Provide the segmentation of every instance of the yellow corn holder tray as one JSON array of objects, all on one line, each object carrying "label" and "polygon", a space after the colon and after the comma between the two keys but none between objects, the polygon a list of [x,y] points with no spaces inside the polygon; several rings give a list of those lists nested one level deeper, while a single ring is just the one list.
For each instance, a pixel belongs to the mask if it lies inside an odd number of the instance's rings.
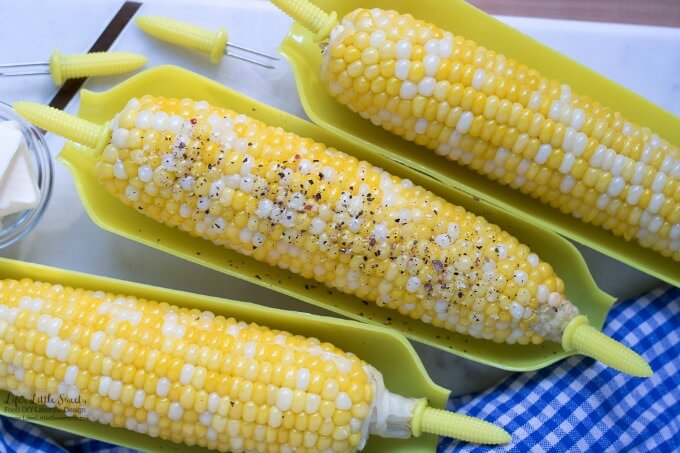
[{"label": "yellow corn holder tray", "polygon": [[[514,215],[528,219],[538,227],[554,231],[674,285],[680,285],[680,265],[672,259],[611,234],[602,228],[584,223],[520,192],[503,186],[451,161],[445,161],[435,153],[408,142],[361,118],[333,98],[319,75],[323,58],[314,35],[299,23],[295,23],[279,49],[292,65],[305,112],[316,123],[371,153],[399,163],[409,169],[396,174],[424,173],[441,186],[454,186],[459,190],[478,197]],[[680,144],[680,119],[639,96],[491,17],[461,0],[424,0],[419,2],[376,0],[361,2],[357,0],[314,0],[313,3],[328,13],[335,12],[339,18],[357,8],[383,8],[411,14],[415,17],[472,40],[537,70],[547,77],[552,77],[569,84],[573,89],[619,111],[626,117],[641,124],[653,125],[654,131],[672,143]]]},{"label": "yellow corn holder tray", "polygon": [[[24,278],[66,286],[135,296],[151,300],[162,301],[183,307],[210,311],[217,314],[310,337],[315,337],[332,343],[345,351],[353,352],[382,372],[387,387],[406,396],[426,397],[433,407],[444,407],[449,391],[432,382],[413,348],[403,336],[385,328],[343,320],[302,313],[278,310],[247,303],[211,297],[85,274],[18,261],[0,258],[0,278],[20,279]],[[11,417],[22,417],[31,422],[72,433],[144,451],[165,451],[202,452],[203,448],[181,445],[122,429],[118,429],[81,419],[68,418],[55,409],[40,407],[27,401],[18,402],[5,391],[0,391],[0,414]],[[423,453],[434,451],[438,438],[430,434],[408,440],[383,438],[372,435],[363,451],[376,453],[385,452]]]},{"label": "yellow corn holder tray", "polygon": [[[556,343],[527,346],[498,344],[485,340],[479,340],[430,326],[394,311],[383,309],[281,269],[272,267],[233,251],[160,224],[120,203],[97,182],[94,172],[96,157],[90,148],[68,142],[58,157],[73,173],[78,191],[85,207],[92,219],[103,228],[125,237],[210,268],[283,293],[354,319],[395,328],[414,340],[484,363],[511,370],[537,369],[569,355]],[[613,299],[598,289],[578,251],[567,241],[557,235],[532,225],[448,184],[444,184],[381,155],[372,152],[308,122],[257,102],[208,79],[177,67],[167,66],[150,69],[131,78],[108,91],[99,93],[82,90],[79,117],[102,125],[121,110],[130,98],[149,95],[197,99],[245,113],[272,126],[277,126],[336,148],[379,166],[391,173],[399,173],[438,195],[499,225],[529,246],[554,267],[565,283],[567,297],[576,304],[594,327],[600,328]]]}]

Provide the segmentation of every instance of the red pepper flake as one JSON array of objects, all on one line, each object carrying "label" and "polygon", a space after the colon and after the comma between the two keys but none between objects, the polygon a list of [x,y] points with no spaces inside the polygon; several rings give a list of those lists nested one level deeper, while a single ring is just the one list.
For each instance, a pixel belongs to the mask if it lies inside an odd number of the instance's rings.
[{"label": "red pepper flake", "polygon": [[298,154],[297,154],[293,157],[297,160],[301,158],[302,157]]},{"label": "red pepper flake", "polygon": [[197,119],[195,118],[191,118],[193,119],[190,119],[191,124],[194,125],[197,123]]},{"label": "red pepper flake", "polygon": [[312,209],[314,207],[311,205],[305,205],[304,208],[304,210],[308,211]]}]

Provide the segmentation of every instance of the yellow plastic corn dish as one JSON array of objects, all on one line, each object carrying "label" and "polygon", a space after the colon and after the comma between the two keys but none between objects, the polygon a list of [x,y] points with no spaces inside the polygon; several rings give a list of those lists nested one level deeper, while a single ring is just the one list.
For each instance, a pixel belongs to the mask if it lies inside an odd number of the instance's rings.
[{"label": "yellow plastic corn dish", "polygon": [[353,452],[364,448],[369,434],[405,439],[426,431],[453,436],[460,432],[466,440],[505,444],[511,438],[501,429],[479,420],[427,407],[426,399],[410,399],[388,392],[377,369],[330,344],[222,316],[130,296],[74,288],[25,279],[0,279],[0,388],[31,401],[45,401],[72,416],[77,414],[89,420],[175,442],[234,452]]},{"label": "yellow plastic corn dish", "polygon": [[[195,100],[146,96],[132,99],[107,126],[98,126],[38,104],[15,103],[16,110],[29,120],[94,148],[101,156],[94,169],[100,183],[120,201],[156,221],[323,284],[441,329],[500,343],[539,344],[545,341],[560,342],[566,351],[581,351],[637,376],[652,373],[642,358],[593,329],[564,294],[564,283],[547,264],[508,233],[479,217],[379,168],[317,142],[266,124],[242,114]],[[604,353],[619,346],[618,354]]]},{"label": "yellow plastic corn dish", "polygon": [[[58,158],[72,171],[79,194],[88,213],[97,224],[113,232],[202,265],[278,291],[352,318],[398,329],[411,338],[457,354],[500,367],[517,370],[536,369],[568,355],[559,344],[551,342],[519,347],[505,343],[497,343],[432,327],[410,317],[319,284],[283,269],[271,266],[224,247],[216,247],[210,242],[156,222],[136,209],[132,209],[115,199],[97,180],[94,168],[102,158],[102,153],[68,141]],[[108,122],[124,108],[129,99],[146,95],[190,97],[207,100],[210,104],[228,106],[273,127],[281,127],[302,137],[311,137],[316,141],[350,153],[359,159],[372,162],[392,174],[402,174],[415,183],[470,211],[482,213],[486,219],[500,225],[552,265],[565,283],[565,295],[578,306],[579,312],[587,316],[592,325],[600,326],[613,300],[597,288],[589,274],[585,263],[574,247],[562,238],[471,196],[444,181],[433,180],[425,175],[343,139],[310,123],[250,99],[217,83],[177,67],[160,67],[143,72],[105,92],[95,93],[85,90],[81,92],[80,117],[100,125]],[[100,150],[108,143],[109,137],[104,137]],[[94,126],[94,136],[100,132],[101,127]]]},{"label": "yellow plastic corn dish", "polygon": [[[433,406],[444,406],[448,392],[432,383],[409,343],[401,336],[384,328],[336,319],[282,311],[256,305],[147,286],[0,258],[0,346],[1,386],[19,395],[32,394],[34,403],[49,399],[36,397],[49,393],[61,410],[69,409],[71,418],[45,408],[38,410],[29,401],[0,405],[0,413],[58,429],[144,451],[206,451],[198,447],[179,446],[158,437],[195,444],[235,450],[241,436],[245,446],[262,436],[263,428],[257,428],[259,412],[252,423],[246,420],[254,402],[264,400],[257,410],[271,412],[280,401],[287,407],[287,387],[293,396],[278,428],[269,427],[267,418],[263,442],[278,434],[273,445],[284,451],[283,445],[301,437],[303,446],[314,438],[323,445],[321,431],[329,429],[325,420],[312,432],[321,412],[332,408],[329,400],[321,398],[327,382],[329,391],[354,388],[357,381],[371,382],[381,374],[367,374],[373,367],[381,371],[387,388],[408,396],[427,397]],[[363,452],[430,452],[436,447],[436,436],[426,435],[406,441],[371,435]],[[468,429],[468,434],[486,442],[507,441],[502,430],[481,421],[462,416],[456,425]],[[336,407],[332,419],[336,429],[342,429],[339,423],[351,415],[347,445],[352,435],[352,411],[357,415],[366,408],[361,403],[344,412]],[[302,361],[310,367],[304,409],[298,412],[300,389],[307,381]],[[371,366],[340,349],[357,352]],[[290,370],[297,370],[294,384],[288,387]],[[325,382],[320,392],[312,393],[318,386],[319,377]],[[0,396],[4,402],[13,400],[3,391]],[[345,374],[345,364],[352,363],[352,372]],[[128,431],[112,428],[108,425],[128,427]],[[318,343],[312,336],[334,343]],[[337,388],[329,379],[334,372]],[[276,394],[276,405],[267,403]],[[294,421],[293,429],[283,426]],[[306,420],[307,428],[298,429]]]},{"label": "yellow plastic corn dish", "polygon": [[[633,97],[622,88],[618,108],[611,108],[594,99],[607,99],[606,90],[587,89],[589,96],[580,94],[584,84],[575,88],[540,73],[501,53],[505,48],[520,61],[531,61],[545,72],[555,74],[554,68],[565,66],[565,74],[574,74],[574,64],[564,59],[547,67],[550,58],[558,58],[541,49],[545,62],[528,56],[529,50],[512,48],[527,40],[461,2],[451,4],[447,13],[433,24],[416,18],[432,19],[435,6],[427,4],[399,12],[388,9],[355,9],[336,22],[335,18],[303,2],[273,1],[298,19],[324,44],[324,57],[309,63],[320,65],[320,79],[328,93],[350,109],[393,134],[420,145],[533,198],[579,220],[563,223],[558,214],[532,208],[532,214],[553,220],[552,226],[586,243],[618,257],[628,254],[626,262],[677,283],[679,266],[671,264],[680,260],[680,149],[664,138],[677,137],[660,114],[644,115],[639,112],[651,110],[639,99],[640,111],[619,113],[621,99]],[[327,125],[329,114],[311,100],[308,73],[298,71],[298,79],[309,116]],[[520,210],[530,204],[463,174],[459,176],[485,195],[497,196]],[[364,135],[365,128],[351,126],[343,131],[383,146],[387,145],[380,135]],[[330,12],[337,6],[343,15],[352,6],[331,1],[320,3]],[[296,65],[302,64],[292,41],[283,46]],[[633,254],[638,248],[624,243],[630,240],[659,254]],[[410,146],[407,158],[418,163],[427,161]],[[599,229],[576,226],[579,221],[605,230],[595,235],[582,233]],[[459,24],[468,18],[477,26]],[[487,48],[466,38],[480,39]],[[618,243],[608,233],[624,239]]]}]

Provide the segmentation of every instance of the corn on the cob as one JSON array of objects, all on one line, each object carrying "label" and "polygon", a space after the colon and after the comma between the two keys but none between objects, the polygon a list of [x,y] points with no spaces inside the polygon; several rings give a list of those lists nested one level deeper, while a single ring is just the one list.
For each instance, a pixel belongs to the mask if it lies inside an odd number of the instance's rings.
[{"label": "corn on the cob", "polygon": [[[69,135],[100,149],[110,133],[112,142],[104,147],[95,169],[98,180],[122,202],[160,222],[317,281],[430,324],[477,338],[520,344],[562,341],[566,350],[574,350],[573,343],[562,335],[567,326],[581,318],[578,308],[565,298],[563,281],[527,247],[499,227],[381,169],[315,142],[207,102],[146,96],[131,100],[106,128],[79,119],[78,125],[88,132]],[[20,114],[49,130],[62,128],[69,118],[65,113],[26,103],[14,104]],[[638,374],[650,374],[647,364],[630,350],[622,361],[637,364],[626,371]],[[587,352],[620,369],[625,364],[612,362],[613,357],[598,355],[596,346]]]},{"label": "corn on the cob", "polygon": [[[625,119],[621,114],[585,96],[573,93],[570,87],[491,50],[406,14],[380,9],[358,9],[345,16],[336,27],[328,27],[332,17],[326,17],[314,7],[308,7],[317,18],[314,24],[306,24],[314,33],[321,28],[331,31],[316,37],[327,41],[321,74],[330,94],[353,111],[398,136],[421,145],[503,184],[508,185],[568,214],[659,252],[680,261],[680,149],[643,127]],[[276,4],[297,18],[309,15],[308,10],[288,0],[272,0]]]},{"label": "corn on the cob", "polygon": [[348,452],[363,448],[369,433],[404,439],[433,427],[438,434],[463,435],[468,440],[495,443],[509,442],[508,434],[488,422],[427,407],[426,401],[401,397],[385,390],[380,372],[350,353],[345,353],[331,344],[204,312],[128,296],[66,287],[24,279],[20,280],[0,280],[0,388],[34,401],[43,401],[73,415],[176,442],[235,452]]}]

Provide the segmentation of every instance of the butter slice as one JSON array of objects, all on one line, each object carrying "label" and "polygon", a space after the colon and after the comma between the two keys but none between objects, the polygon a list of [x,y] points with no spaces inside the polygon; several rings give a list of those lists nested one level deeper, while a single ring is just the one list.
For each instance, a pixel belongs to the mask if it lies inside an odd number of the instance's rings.
[{"label": "butter slice", "polygon": [[4,216],[34,208],[39,203],[39,191],[35,178],[28,149],[17,123],[12,121],[0,123],[0,216]]},{"label": "butter slice", "polygon": [[14,128],[15,122],[11,121],[4,122],[0,122],[0,188],[9,172],[8,171],[20,147],[23,138],[20,131]]}]

